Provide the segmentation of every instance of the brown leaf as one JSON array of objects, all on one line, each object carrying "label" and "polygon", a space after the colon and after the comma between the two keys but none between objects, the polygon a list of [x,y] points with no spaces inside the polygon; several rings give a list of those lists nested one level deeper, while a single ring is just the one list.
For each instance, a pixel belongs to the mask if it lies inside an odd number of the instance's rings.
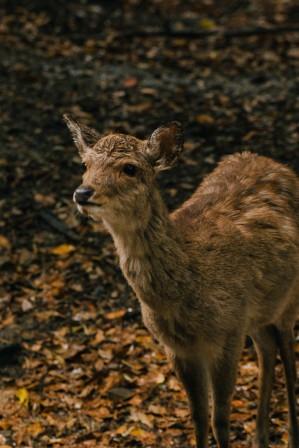
[{"label": "brown leaf", "polygon": [[167,414],[167,409],[165,407],[158,405],[150,405],[148,409],[150,412],[156,415],[163,415]]},{"label": "brown leaf", "polygon": [[211,126],[215,124],[215,120],[212,116],[205,114],[200,114],[196,116],[196,120],[199,124],[207,126]]},{"label": "brown leaf", "polygon": [[122,399],[126,399],[130,398],[134,395],[134,391],[131,390],[123,387],[116,387],[108,390],[108,394],[113,398]]},{"label": "brown leaf", "polygon": [[11,247],[11,245],[8,239],[2,235],[0,235],[0,246],[6,249],[10,249]]},{"label": "brown leaf", "polygon": [[121,310],[110,312],[105,314],[104,317],[109,320],[119,319],[123,317],[126,314],[127,310],[125,309],[121,309]]},{"label": "brown leaf", "polygon": [[34,438],[35,438],[44,431],[44,429],[41,423],[42,422],[37,421],[37,422],[31,424],[27,426],[27,433]]},{"label": "brown leaf", "polygon": [[101,342],[105,340],[105,335],[103,331],[104,330],[98,329],[96,335],[92,341],[91,340],[91,345],[97,345],[101,343]]},{"label": "brown leaf", "polygon": [[123,86],[126,88],[131,88],[135,87],[138,83],[138,79],[134,77],[128,77],[123,80]]}]

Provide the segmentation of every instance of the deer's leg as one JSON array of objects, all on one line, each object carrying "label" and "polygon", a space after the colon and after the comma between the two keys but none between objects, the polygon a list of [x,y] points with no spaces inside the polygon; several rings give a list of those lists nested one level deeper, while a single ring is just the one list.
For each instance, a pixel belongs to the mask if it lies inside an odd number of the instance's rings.
[{"label": "deer's leg", "polygon": [[282,361],[284,366],[288,398],[289,408],[289,448],[299,448],[299,431],[297,417],[297,411],[296,394],[295,390],[296,386],[296,362],[294,342],[294,334],[292,329],[289,328],[285,330],[278,330],[278,343],[280,351]]},{"label": "deer's leg", "polygon": [[239,337],[228,343],[227,347],[225,347],[222,356],[214,363],[211,374],[213,397],[212,424],[213,433],[219,448],[228,448],[230,444],[229,440],[230,432],[230,418],[231,402],[234,391],[237,375],[237,369],[242,347],[243,337]]},{"label": "deer's leg", "polygon": [[208,379],[206,366],[199,360],[194,361],[183,359],[176,356],[173,359],[173,366],[187,393],[190,404],[192,418],[195,426],[196,440],[196,448],[208,448],[209,413],[208,398]]},{"label": "deer's leg", "polygon": [[268,448],[269,444],[269,417],[271,393],[273,385],[275,364],[278,346],[277,345],[277,332],[273,326],[268,326],[255,330],[253,334],[251,335],[258,355],[259,373],[259,401],[257,413],[256,427],[256,431],[253,446],[255,448]]}]

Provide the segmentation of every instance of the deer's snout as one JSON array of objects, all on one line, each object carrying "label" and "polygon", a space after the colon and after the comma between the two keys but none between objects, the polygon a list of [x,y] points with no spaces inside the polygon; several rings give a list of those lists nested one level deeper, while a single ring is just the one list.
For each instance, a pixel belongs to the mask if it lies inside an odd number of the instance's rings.
[{"label": "deer's snout", "polygon": [[83,205],[87,203],[89,199],[93,194],[94,193],[94,189],[92,187],[88,186],[80,186],[79,188],[75,190],[74,197],[75,200],[78,204]]}]

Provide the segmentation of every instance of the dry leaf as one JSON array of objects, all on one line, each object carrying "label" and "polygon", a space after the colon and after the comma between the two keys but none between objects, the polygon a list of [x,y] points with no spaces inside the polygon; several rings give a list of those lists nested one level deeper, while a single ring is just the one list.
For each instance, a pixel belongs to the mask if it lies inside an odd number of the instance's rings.
[{"label": "dry leaf", "polygon": [[212,116],[205,114],[200,114],[196,116],[196,120],[199,124],[203,125],[210,126],[215,124],[215,120]]},{"label": "dry leaf", "polygon": [[76,250],[76,249],[73,245],[67,244],[63,244],[56,247],[51,250],[51,253],[57,255],[66,255]]},{"label": "dry leaf", "polygon": [[8,239],[2,235],[0,235],[0,246],[6,249],[10,249],[11,247],[11,245]]},{"label": "dry leaf", "polygon": [[28,425],[27,429],[27,433],[34,438],[35,438],[44,431],[44,429],[42,425],[38,420],[37,422],[33,423],[29,425]]},{"label": "dry leaf", "polygon": [[94,338],[91,342],[91,345],[97,345],[101,343],[101,342],[105,340],[105,335],[103,331],[104,330],[98,329],[96,334]]},{"label": "dry leaf", "polygon": [[134,421],[135,422],[140,422],[149,427],[150,428],[154,427],[153,426],[152,419],[153,421],[153,416],[149,415],[139,411],[135,408],[134,407],[131,411],[130,420]]},{"label": "dry leaf", "polygon": [[147,438],[149,434],[148,432],[140,428],[132,428],[134,429],[130,430],[130,435],[137,437],[137,438],[142,440]]},{"label": "dry leaf", "polygon": [[214,21],[213,20],[208,18],[205,18],[199,21],[199,26],[201,29],[210,30],[214,29],[216,25]]},{"label": "dry leaf", "polygon": [[121,309],[121,310],[110,312],[105,314],[104,317],[109,320],[112,320],[121,318],[126,314],[127,310],[125,309]]},{"label": "dry leaf", "polygon": [[123,80],[123,86],[126,88],[131,88],[135,87],[138,83],[138,79],[134,77],[128,77]]}]

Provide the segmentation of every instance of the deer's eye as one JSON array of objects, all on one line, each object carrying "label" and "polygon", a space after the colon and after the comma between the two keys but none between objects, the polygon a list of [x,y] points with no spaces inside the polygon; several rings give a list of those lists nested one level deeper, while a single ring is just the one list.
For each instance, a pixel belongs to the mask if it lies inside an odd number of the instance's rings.
[{"label": "deer's eye", "polygon": [[135,165],[131,164],[126,164],[125,166],[124,164],[122,171],[127,175],[131,177],[135,176],[137,171],[137,167]]},{"label": "deer's eye", "polygon": [[84,172],[85,172],[87,168],[87,164],[83,162],[81,165],[83,173]]}]

